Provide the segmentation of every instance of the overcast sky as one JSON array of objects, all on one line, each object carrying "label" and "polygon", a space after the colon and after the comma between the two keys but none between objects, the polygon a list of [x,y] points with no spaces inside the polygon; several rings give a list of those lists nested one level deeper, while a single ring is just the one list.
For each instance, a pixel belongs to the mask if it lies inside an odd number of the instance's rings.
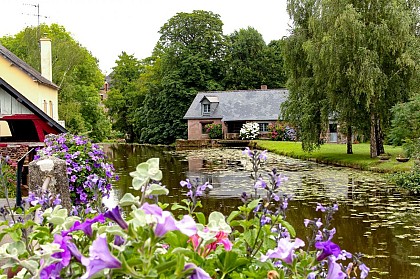
[{"label": "overcast sky", "polygon": [[229,34],[236,30],[250,26],[259,31],[267,43],[287,35],[289,19],[286,10],[286,0],[164,0],[30,0],[26,1],[16,0],[1,0],[0,36],[13,35],[24,29],[25,26],[36,26],[38,22],[38,10],[35,6],[39,4],[40,21],[47,24],[56,23],[65,27],[66,31],[70,33],[74,39],[91,52],[99,61],[99,66],[104,74],[109,74],[122,51],[132,54],[139,59],[149,57],[159,37],[158,30],[173,16],[179,12],[191,12],[195,10],[206,10],[220,15],[224,25],[223,30],[224,34]]}]

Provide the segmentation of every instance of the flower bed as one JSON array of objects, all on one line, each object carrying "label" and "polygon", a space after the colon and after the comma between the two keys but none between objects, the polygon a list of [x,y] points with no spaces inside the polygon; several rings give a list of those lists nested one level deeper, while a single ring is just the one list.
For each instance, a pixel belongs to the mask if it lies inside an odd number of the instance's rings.
[{"label": "flower bed", "polygon": [[9,233],[14,241],[0,246],[0,257],[6,261],[2,268],[22,269],[17,273],[17,278],[216,278],[342,278],[367,278],[369,270],[361,261],[361,254],[351,254],[341,249],[333,241],[336,231],[332,226],[333,214],[339,209],[337,204],[326,206],[318,204],[316,210],[322,213],[323,217],[312,220],[303,220],[306,227],[312,231],[312,237],[306,241],[297,238],[295,230],[286,220],[289,197],[281,191],[288,179],[274,169],[264,177],[260,172],[268,156],[267,152],[253,151],[246,147],[244,154],[253,162],[251,190],[241,195],[244,204],[227,216],[215,211],[206,216],[201,211],[201,196],[212,188],[208,183],[201,184],[191,178],[180,182],[181,186],[187,189],[187,195],[180,203],[171,205],[159,203],[159,196],[170,193],[161,183],[162,173],[159,168],[159,159],[153,158],[137,166],[136,170],[130,173],[133,178],[132,188],[140,192],[140,197],[127,193],[121,198],[117,207],[101,212],[91,212],[86,217],[70,216],[66,210],[55,204],[56,200],[50,200],[51,207],[41,209],[39,204],[28,208],[25,213],[29,216],[35,213],[41,217],[38,222],[22,222],[16,219],[0,232],[0,237]]}]

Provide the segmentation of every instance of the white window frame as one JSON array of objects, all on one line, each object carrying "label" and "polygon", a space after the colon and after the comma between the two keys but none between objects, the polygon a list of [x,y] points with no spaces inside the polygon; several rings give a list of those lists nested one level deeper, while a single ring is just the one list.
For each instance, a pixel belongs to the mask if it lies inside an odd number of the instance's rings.
[{"label": "white window frame", "polygon": [[266,122],[257,123],[259,124],[259,131],[262,132],[268,132],[268,124],[270,124]]},{"label": "white window frame", "polygon": [[210,104],[202,104],[202,109],[203,115],[210,115]]}]

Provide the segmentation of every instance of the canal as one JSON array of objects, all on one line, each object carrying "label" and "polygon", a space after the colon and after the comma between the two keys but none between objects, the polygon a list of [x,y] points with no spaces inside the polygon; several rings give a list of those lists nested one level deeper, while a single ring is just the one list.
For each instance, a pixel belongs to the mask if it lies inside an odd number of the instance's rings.
[{"label": "canal", "polygon": [[[340,209],[334,216],[333,226],[338,230],[334,240],[341,248],[351,252],[362,252],[365,256],[364,261],[371,269],[369,278],[405,279],[420,278],[420,202],[417,196],[413,196],[399,191],[392,185],[388,184],[385,175],[303,161],[269,153],[268,159],[261,172],[263,176],[274,167],[289,178],[282,191],[291,196],[286,220],[294,226],[299,237],[305,240],[308,231],[303,224],[303,220],[321,217],[321,213],[315,211],[317,203],[327,204],[338,203]],[[169,147],[141,145],[105,144],[104,149],[109,159],[113,163],[120,180],[114,183],[114,201],[128,191],[136,194],[131,188],[131,178],[128,174],[140,163],[154,157],[159,158],[163,175],[162,184],[166,185],[170,192],[168,196],[160,198],[161,202],[174,203],[185,198],[186,191],[178,184],[182,179],[198,179],[203,182],[209,181],[214,188],[202,201],[206,212],[217,210],[227,215],[241,203],[240,196],[243,191],[250,193],[253,189],[250,174],[251,165],[240,149],[210,149],[179,151]]]}]

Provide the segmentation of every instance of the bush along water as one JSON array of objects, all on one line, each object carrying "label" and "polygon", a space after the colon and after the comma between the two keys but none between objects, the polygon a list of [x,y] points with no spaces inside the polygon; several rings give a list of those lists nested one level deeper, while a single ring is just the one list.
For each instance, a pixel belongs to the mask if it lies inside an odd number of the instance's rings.
[{"label": "bush along water", "polygon": [[205,127],[206,131],[208,134],[210,139],[220,139],[223,137],[222,124],[215,124],[211,123],[213,124],[206,124]]},{"label": "bush along water", "polygon": [[100,146],[92,142],[87,138],[82,136],[74,135],[66,133],[66,134],[55,135],[51,134],[46,137],[45,142],[45,147],[38,150],[35,159],[45,156],[53,156],[65,160],[67,167],[67,174],[69,178],[69,182],[70,194],[74,207],[72,215],[80,214],[93,208],[100,208],[102,198],[108,197],[111,189],[111,180],[119,177],[115,175],[113,165],[106,162],[106,158],[105,154]]},{"label": "bush along water", "polygon": [[287,124],[279,121],[275,123],[271,123],[268,125],[268,129],[271,135],[271,140],[280,141],[296,141],[297,137],[296,130]]},{"label": "bush along water", "polygon": [[259,136],[259,124],[256,122],[249,122],[244,124],[240,130],[240,138],[244,140],[250,140],[257,139]]},{"label": "bush along water", "polygon": [[[360,255],[347,253],[332,241],[336,231],[331,226],[333,213],[338,210],[337,205],[326,206],[318,205],[316,209],[324,214],[324,219],[304,220],[305,225],[312,231],[312,237],[306,242],[296,237],[295,229],[285,220],[289,198],[281,191],[288,179],[273,169],[265,179],[259,172],[259,168],[266,159],[267,153],[247,149],[243,152],[257,165],[253,174],[252,194],[242,193],[243,205],[226,217],[222,213],[215,211],[206,216],[200,211],[202,195],[212,187],[207,183],[202,185],[196,180],[187,179],[179,183],[187,190],[186,198],[179,204],[173,204],[169,212],[169,204],[161,204],[158,199],[159,195],[166,195],[169,191],[160,182],[162,174],[159,168],[159,159],[153,158],[137,166],[136,170],[129,174],[133,177],[132,188],[139,191],[140,197],[127,192],[121,199],[117,207],[101,212],[92,211],[84,217],[72,216],[52,197],[43,200],[44,208],[33,198],[24,212],[24,218],[17,218],[12,211],[1,211],[4,218],[0,239],[9,234],[13,241],[2,245],[0,249],[2,264],[0,274],[8,268],[16,272],[15,278],[189,278],[197,279],[224,278],[354,278],[366,278],[369,270],[360,260]],[[7,278],[3,273],[0,278]],[[177,218],[173,212],[180,214]]]}]

